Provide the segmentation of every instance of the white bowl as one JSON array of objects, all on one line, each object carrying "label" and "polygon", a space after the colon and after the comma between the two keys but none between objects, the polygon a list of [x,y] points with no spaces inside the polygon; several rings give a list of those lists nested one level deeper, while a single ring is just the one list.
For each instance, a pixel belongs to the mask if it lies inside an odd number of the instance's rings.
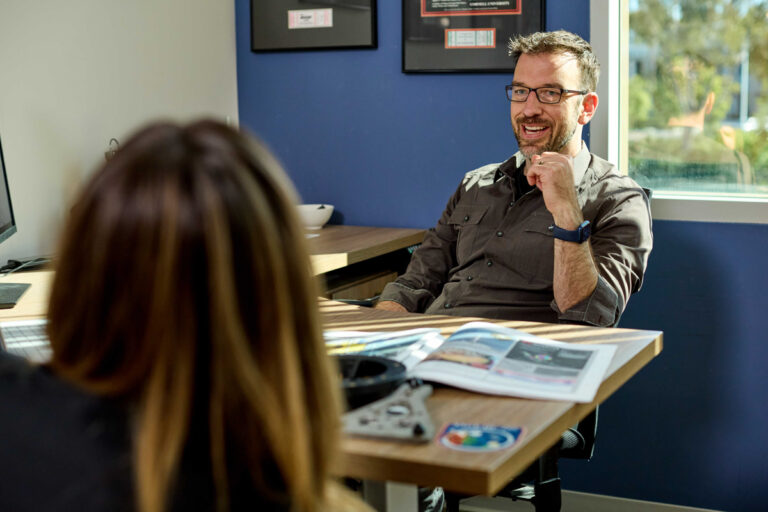
[{"label": "white bowl", "polygon": [[304,226],[308,229],[319,229],[328,222],[333,212],[335,206],[327,204],[302,204],[297,207]]}]

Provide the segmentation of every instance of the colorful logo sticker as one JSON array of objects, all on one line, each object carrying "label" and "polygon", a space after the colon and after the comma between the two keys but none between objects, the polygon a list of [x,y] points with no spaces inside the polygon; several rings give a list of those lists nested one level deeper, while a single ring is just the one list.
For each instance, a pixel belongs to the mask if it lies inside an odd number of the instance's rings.
[{"label": "colorful logo sticker", "polygon": [[453,423],[446,426],[438,437],[440,443],[452,449],[467,451],[496,451],[511,447],[520,437],[522,433],[522,428],[514,428],[473,424],[457,424]]}]

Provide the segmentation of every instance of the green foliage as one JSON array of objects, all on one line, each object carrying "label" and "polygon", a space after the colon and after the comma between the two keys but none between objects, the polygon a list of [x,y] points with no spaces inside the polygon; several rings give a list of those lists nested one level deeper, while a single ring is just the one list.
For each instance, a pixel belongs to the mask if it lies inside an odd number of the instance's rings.
[{"label": "green foliage", "polygon": [[755,183],[763,185],[768,185],[768,129],[760,129],[741,133],[743,144],[743,151],[749,160],[752,167]]},{"label": "green foliage", "polygon": [[647,126],[653,105],[653,101],[651,92],[653,84],[640,75],[636,75],[629,80],[629,95],[628,100],[629,118],[633,127],[640,127]]},{"label": "green foliage", "polygon": [[[630,130],[633,134],[629,147],[630,167],[636,174],[683,181],[687,179],[733,183],[746,181],[768,186],[768,75],[768,0],[636,0],[630,13],[631,43],[641,64],[629,81],[629,110]],[[759,128],[750,131],[736,130],[726,127],[724,122],[740,88],[738,75],[744,52],[748,52],[752,91],[760,91],[753,99]],[[747,157],[751,173],[738,160]],[[724,140],[721,129],[731,132]],[[706,102],[714,92],[714,102]]]},{"label": "green foliage", "polygon": [[[733,77],[740,63],[742,50],[749,49],[751,74],[761,80],[768,79],[768,0],[637,0],[637,9],[630,14],[630,25],[632,32],[632,45],[641,44],[648,48],[655,57],[656,68],[640,72],[650,81],[659,85],[652,93],[657,114],[650,116],[658,120],[682,115],[686,109],[700,108],[707,93],[712,90],[721,104],[739,87]],[[717,115],[722,119],[729,105],[716,105]],[[768,99],[762,98],[763,103],[768,103]]]}]

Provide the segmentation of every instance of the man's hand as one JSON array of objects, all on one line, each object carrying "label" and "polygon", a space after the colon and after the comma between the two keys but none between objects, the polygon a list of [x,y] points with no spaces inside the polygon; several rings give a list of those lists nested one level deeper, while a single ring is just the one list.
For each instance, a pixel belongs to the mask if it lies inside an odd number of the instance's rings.
[{"label": "man's hand", "polygon": [[388,301],[379,301],[374,307],[374,309],[379,309],[388,311],[403,312],[407,312],[406,308],[397,302],[393,301]]},{"label": "man's hand", "polygon": [[583,219],[576,195],[573,171],[573,157],[554,152],[545,152],[540,155],[533,155],[531,163],[525,171],[528,183],[536,186],[541,190],[546,208],[553,216],[556,225],[562,228],[571,230],[576,229]]}]

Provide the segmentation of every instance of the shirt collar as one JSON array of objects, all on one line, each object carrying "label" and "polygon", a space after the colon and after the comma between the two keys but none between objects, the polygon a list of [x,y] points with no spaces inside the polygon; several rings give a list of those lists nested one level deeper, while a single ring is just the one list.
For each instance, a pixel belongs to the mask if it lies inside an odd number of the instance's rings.
[{"label": "shirt collar", "polygon": [[574,181],[575,185],[579,185],[584,177],[591,160],[591,155],[585,142],[582,141],[580,152],[574,157]]}]

